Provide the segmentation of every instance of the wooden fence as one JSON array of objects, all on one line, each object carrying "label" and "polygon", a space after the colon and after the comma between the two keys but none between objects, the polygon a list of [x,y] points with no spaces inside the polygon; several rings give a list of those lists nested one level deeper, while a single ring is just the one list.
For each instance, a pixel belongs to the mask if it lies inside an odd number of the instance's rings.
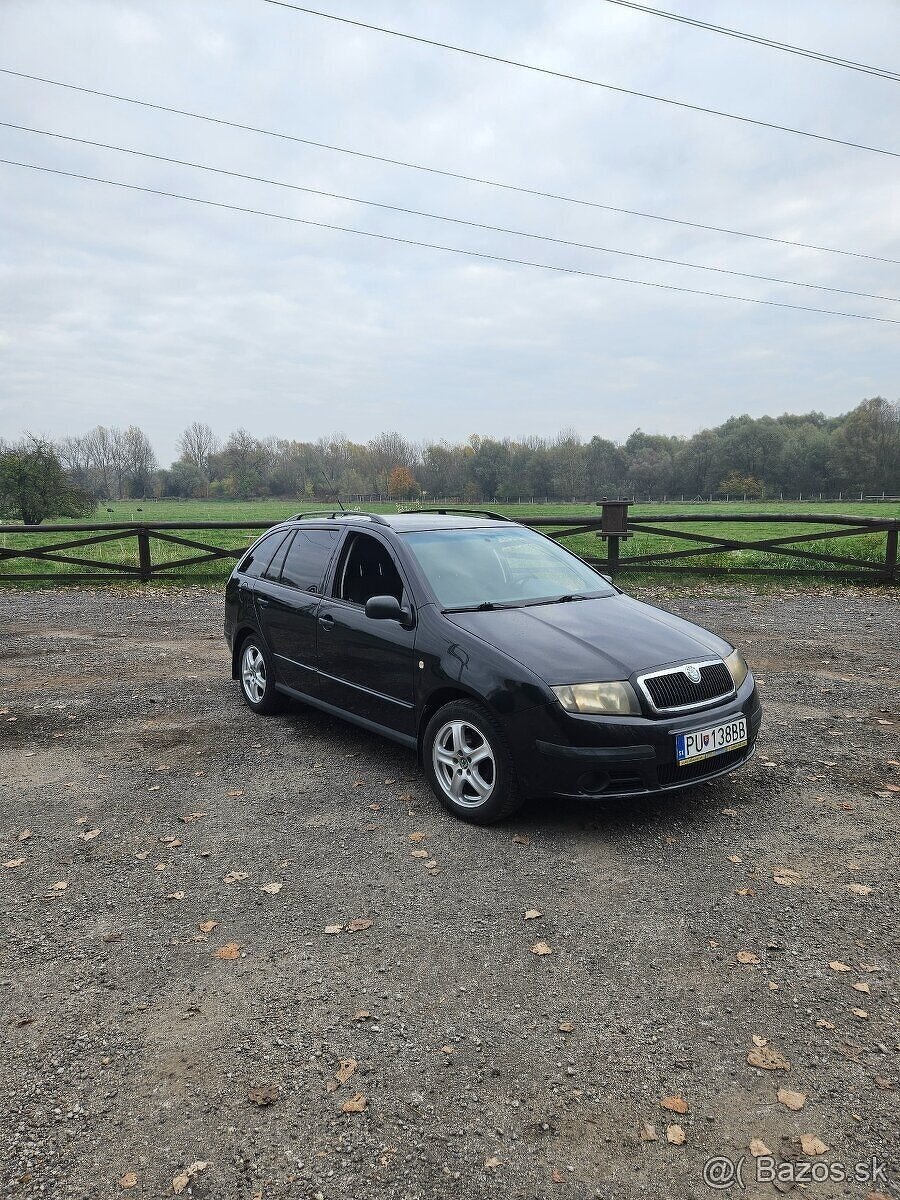
[{"label": "wooden fence", "polygon": [[[559,541],[577,536],[582,557],[609,574],[688,571],[716,574],[819,575],[883,583],[898,583],[898,519],[812,513],[689,513],[630,517],[628,502],[602,502],[597,516],[535,517],[521,521]],[[22,525],[0,525],[0,583],[97,581],[122,578],[147,582],[177,573],[183,579],[211,576],[196,569],[223,560],[238,560],[245,551],[249,535],[271,527],[272,521],[169,521],[165,522]],[[875,555],[852,556],[830,553],[830,544],[836,540],[866,537],[882,533]],[[800,525],[801,531],[767,536],[736,537],[732,531],[715,532],[716,525],[767,525]],[[636,534],[665,539],[664,547],[627,554],[628,544]],[[120,542],[118,561],[83,555],[82,549]],[[223,545],[221,540],[193,535],[228,530],[243,532],[240,544]],[[584,535],[594,535],[605,549],[603,556],[585,553]],[[187,552],[174,559],[153,553],[157,545],[182,548]],[[49,571],[17,571],[23,561],[48,565]],[[702,560],[724,554],[737,559],[725,565]],[[763,561],[740,561],[745,552],[763,556]],[[51,540],[44,535],[69,535],[62,540]],[[671,542],[687,543],[685,548],[671,549]],[[801,529],[811,524],[819,527],[814,533]],[[811,545],[828,541],[829,549]],[[773,565],[767,561],[773,556],[782,561]]]}]

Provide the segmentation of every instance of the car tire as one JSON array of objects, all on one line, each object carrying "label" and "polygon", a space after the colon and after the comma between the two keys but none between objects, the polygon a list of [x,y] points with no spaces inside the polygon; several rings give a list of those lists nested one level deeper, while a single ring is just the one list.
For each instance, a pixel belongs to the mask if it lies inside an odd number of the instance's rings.
[{"label": "car tire", "polygon": [[281,711],[285,707],[286,699],[275,687],[275,671],[273,659],[266,645],[257,635],[251,634],[241,643],[238,667],[238,679],[242,696],[246,704],[256,713],[268,715]]},{"label": "car tire", "polygon": [[425,730],[422,747],[425,770],[433,791],[445,808],[461,820],[476,824],[487,825],[501,821],[517,810],[523,802],[511,753],[500,725],[484,707],[472,701],[461,700],[447,703],[431,717]]}]

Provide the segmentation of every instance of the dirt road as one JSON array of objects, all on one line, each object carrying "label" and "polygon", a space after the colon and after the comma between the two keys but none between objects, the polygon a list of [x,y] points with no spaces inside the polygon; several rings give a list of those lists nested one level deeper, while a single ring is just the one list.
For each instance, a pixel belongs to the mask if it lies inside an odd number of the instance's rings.
[{"label": "dirt road", "polygon": [[[484,830],[455,823],[430,796],[411,753],[301,707],[268,721],[250,713],[229,678],[218,593],[196,590],[3,592],[0,596],[0,881],[3,921],[2,1189],[10,1197],[378,1198],[777,1196],[771,1183],[753,1184],[755,1138],[780,1162],[887,1162],[889,1182],[819,1182],[800,1195],[863,1197],[900,1188],[898,933],[897,819],[900,749],[898,597],[873,591],[758,595],[709,585],[701,595],[660,599],[743,646],[761,682],[765,718],[757,757],[734,777],[663,799],[602,805],[534,804],[509,825]],[[744,1158],[746,1189],[709,1190],[702,1177],[707,1158]]]}]

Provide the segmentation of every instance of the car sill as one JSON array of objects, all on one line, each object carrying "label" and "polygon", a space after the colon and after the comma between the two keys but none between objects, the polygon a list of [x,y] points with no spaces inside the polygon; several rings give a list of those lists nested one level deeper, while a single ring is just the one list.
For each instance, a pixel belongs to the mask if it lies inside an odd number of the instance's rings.
[{"label": "car sill", "polygon": [[416,738],[354,714],[280,683],[276,683],[276,690],[326,713],[356,725],[413,749],[417,749],[418,743]]}]

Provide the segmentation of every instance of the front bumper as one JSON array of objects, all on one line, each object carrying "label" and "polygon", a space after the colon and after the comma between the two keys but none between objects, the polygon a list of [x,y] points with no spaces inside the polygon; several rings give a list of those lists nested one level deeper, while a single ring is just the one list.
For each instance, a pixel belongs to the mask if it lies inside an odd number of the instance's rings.
[{"label": "front bumper", "polygon": [[[673,717],[599,717],[568,714],[559,706],[546,706],[529,712],[528,731],[520,730],[513,747],[522,786],[528,795],[599,799],[627,797],[677,789],[727,774],[752,756],[761,723],[761,708],[753,677],[749,674],[739,692],[727,702]],[[675,755],[675,735],[721,723],[742,715],[748,719],[748,745],[693,764],[679,765]]]}]

